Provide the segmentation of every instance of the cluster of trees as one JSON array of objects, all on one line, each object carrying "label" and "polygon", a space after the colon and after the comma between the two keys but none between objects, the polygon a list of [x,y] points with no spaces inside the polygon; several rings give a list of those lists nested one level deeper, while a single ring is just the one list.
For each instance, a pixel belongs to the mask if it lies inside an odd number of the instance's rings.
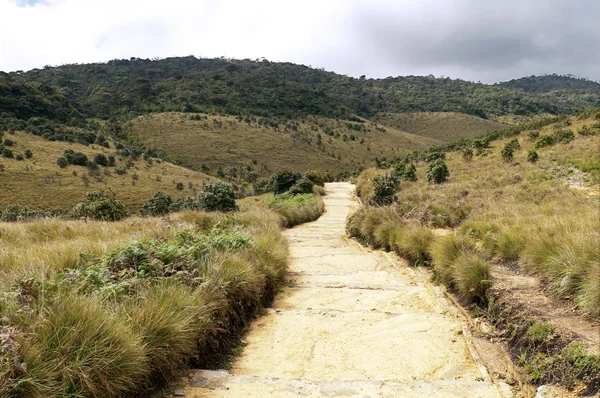
[{"label": "cluster of trees", "polygon": [[[0,75],[0,113],[26,120],[32,117],[43,117],[69,124],[84,117],[130,117],[138,114],[163,111],[214,112],[242,115],[297,117],[307,115],[349,118],[354,114],[368,117],[378,112],[434,111],[454,111],[486,117],[491,114],[573,113],[585,107],[600,105],[600,93],[596,83],[567,77],[556,77],[549,83],[547,78],[534,78],[516,83],[493,86],[456,79],[412,76],[380,79],[358,79],[297,64],[263,61],[196,58],[191,56],[159,60],[133,59],[83,65],[66,65]],[[523,89],[524,83],[529,87],[540,86],[540,89]]]}]

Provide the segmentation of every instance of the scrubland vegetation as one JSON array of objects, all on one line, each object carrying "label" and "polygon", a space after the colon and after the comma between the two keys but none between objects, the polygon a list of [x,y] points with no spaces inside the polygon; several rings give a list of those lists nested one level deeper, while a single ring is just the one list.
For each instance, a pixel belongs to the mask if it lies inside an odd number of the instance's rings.
[{"label": "scrubland vegetation", "polygon": [[[171,380],[183,366],[191,364],[208,367],[220,365],[239,334],[260,308],[269,304],[283,279],[287,263],[287,244],[280,229],[318,218],[323,210],[322,200],[313,194],[313,183],[298,176],[286,193],[240,200],[241,211],[215,212],[237,210],[232,190],[222,184],[210,185],[198,196],[197,205],[212,212],[186,210],[173,213],[172,200],[165,194],[155,195],[144,207],[146,217],[135,216],[111,222],[52,219],[48,218],[28,222],[0,223],[0,343],[0,396],[14,397],[79,396],[107,397],[146,393],[158,384]],[[321,173],[312,171],[307,177],[324,177]],[[311,193],[295,192],[303,187]]]},{"label": "scrubland vegetation", "polygon": [[[368,169],[357,178],[357,193],[367,205],[348,219],[348,233],[366,244],[394,251],[414,264],[431,267],[433,279],[447,286],[468,304],[472,303],[483,310],[478,313],[496,313],[491,318],[513,333],[509,340],[525,371],[533,382],[558,382],[572,386],[575,380],[585,383],[588,392],[600,388],[600,358],[585,352],[584,346],[571,346],[569,341],[556,342],[540,356],[540,341],[532,341],[529,321],[513,319],[510,307],[517,303],[503,303],[508,307],[500,307],[493,294],[494,267],[510,267],[541,278],[555,297],[571,301],[581,315],[597,321],[600,317],[600,223],[598,174],[600,114],[597,110],[560,120],[537,130],[516,132],[510,136],[481,144],[478,139],[464,143],[454,151],[436,154],[431,152],[387,162],[388,169]],[[397,189],[387,194],[391,204],[373,207],[381,178],[395,182]],[[444,182],[428,179],[428,172],[437,161],[445,163],[450,174]],[[408,181],[398,178],[398,170],[413,162],[417,164],[417,181]],[[533,150],[537,156],[534,162],[530,157]]]},{"label": "scrubland vegetation", "polygon": [[[110,149],[98,144],[86,144],[52,141],[27,133],[18,131],[13,134],[4,133],[0,140],[9,139],[15,143],[10,148],[16,154],[26,154],[28,149],[33,156],[20,160],[0,156],[0,179],[1,183],[0,202],[0,211],[12,204],[33,209],[45,209],[56,207],[67,209],[82,201],[86,193],[92,191],[113,191],[125,204],[128,211],[136,212],[155,191],[162,191],[176,199],[195,194],[202,190],[204,184],[220,182],[218,178],[203,173],[190,170],[159,159],[146,156],[140,153],[136,155],[125,149],[117,149],[111,141]],[[87,162],[82,165],[66,164],[62,169],[57,163],[57,159],[63,158],[65,149],[87,156]],[[102,154],[106,159],[106,166],[94,162],[95,156]],[[179,182],[182,189],[178,189]],[[108,163],[111,158],[113,163]]]}]

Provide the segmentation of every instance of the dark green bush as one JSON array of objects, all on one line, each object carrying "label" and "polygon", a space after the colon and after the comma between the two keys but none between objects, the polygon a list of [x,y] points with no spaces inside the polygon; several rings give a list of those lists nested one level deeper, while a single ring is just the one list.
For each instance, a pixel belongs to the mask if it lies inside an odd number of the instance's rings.
[{"label": "dark green bush", "polygon": [[530,162],[535,163],[538,159],[538,153],[534,150],[530,150],[529,152],[528,150],[527,160]]},{"label": "dark green bush", "polygon": [[24,160],[24,156],[21,154],[17,154],[15,157],[15,158],[17,161],[21,161]]},{"label": "dark green bush", "polygon": [[294,195],[299,194],[303,194],[312,193],[313,191],[313,186],[315,185],[311,180],[304,178],[300,178],[289,190],[289,192]]},{"label": "dark green bush", "polygon": [[25,158],[29,159],[33,157],[33,154],[31,150],[27,149],[25,152]]},{"label": "dark green bush", "polygon": [[116,160],[114,156],[113,155],[109,155],[107,161],[108,159],[108,165],[109,167],[113,167],[115,166]]},{"label": "dark green bush", "polygon": [[427,174],[427,182],[432,183],[439,184],[445,182],[448,178],[450,174],[447,165],[443,159],[438,159],[428,165]]},{"label": "dark green bush", "polygon": [[512,143],[508,143],[502,148],[501,153],[502,159],[506,162],[510,162],[513,160],[514,154],[514,147],[510,144]]},{"label": "dark green bush", "polygon": [[218,183],[216,184],[207,184],[198,196],[198,200],[200,209],[206,211],[221,211],[225,212],[230,211],[237,211],[238,207],[235,201],[235,193],[230,185],[222,183]]},{"label": "dark green bush", "polygon": [[67,159],[63,157],[58,157],[56,161],[57,165],[61,168],[66,168],[68,164]]},{"label": "dark green bush", "polygon": [[86,166],[89,160],[88,159],[86,155],[80,152],[75,152],[70,149],[68,149],[64,151],[64,157],[67,161],[68,164],[83,166]]},{"label": "dark green bush", "polygon": [[162,192],[156,192],[153,197],[148,200],[139,211],[142,216],[159,216],[167,214],[171,211],[171,207],[173,203],[172,198]]},{"label": "dark green bush", "polygon": [[399,180],[392,175],[385,175],[381,176],[377,176],[372,179],[373,187],[373,193],[371,199],[374,203],[380,206],[388,205],[396,201],[397,197],[396,193],[398,189],[399,185]]},{"label": "dark green bush", "polygon": [[566,129],[563,129],[556,131],[552,134],[552,138],[554,143],[568,143],[574,140],[575,136],[572,130]]},{"label": "dark green bush", "polygon": [[553,145],[555,143],[552,137],[547,135],[543,136],[540,136],[535,142],[535,146],[537,149]]},{"label": "dark green bush", "polygon": [[271,188],[275,194],[281,194],[287,191],[301,178],[300,174],[288,171],[281,171],[274,174],[271,178]]},{"label": "dark green bush", "polygon": [[6,158],[14,158],[14,155],[12,150],[8,148],[4,148],[2,151],[2,156]]},{"label": "dark green bush", "polygon": [[115,168],[115,173],[118,175],[123,175],[127,174],[127,170],[126,167],[122,166],[120,166]]},{"label": "dark green bush", "polygon": [[96,165],[103,166],[105,167],[109,165],[107,157],[102,153],[99,153],[94,156],[94,160],[93,161]]},{"label": "dark green bush", "polygon": [[4,140],[3,145],[9,147],[7,146],[12,146],[14,145],[14,141],[11,140],[7,138],[7,139]]},{"label": "dark green bush", "polygon": [[89,192],[83,202],[78,203],[73,209],[72,213],[76,217],[92,218],[93,219],[105,221],[117,221],[127,217],[127,212],[122,201],[118,200],[112,191],[107,192],[99,191],[95,192]]},{"label": "dark green bush", "polygon": [[273,191],[270,180],[259,180],[253,184],[254,194],[257,195],[261,195]]},{"label": "dark green bush", "polygon": [[184,184],[182,182],[178,182],[176,185],[176,189],[179,190],[183,190],[184,188]]}]

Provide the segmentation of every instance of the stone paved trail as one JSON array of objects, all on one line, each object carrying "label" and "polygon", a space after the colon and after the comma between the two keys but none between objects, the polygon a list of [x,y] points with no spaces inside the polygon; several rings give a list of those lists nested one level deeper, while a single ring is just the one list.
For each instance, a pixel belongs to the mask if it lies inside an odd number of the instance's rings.
[{"label": "stone paved trail", "polygon": [[383,253],[367,251],[354,242],[345,238],[345,219],[359,205],[352,199],[353,185],[346,183],[327,184],[325,198],[326,212],[318,221],[297,227],[286,232],[290,242],[291,262],[287,284],[265,316],[255,321],[246,337],[247,344],[230,371],[195,370],[185,393],[185,397],[284,397],[307,396],[405,397],[505,397],[511,395],[505,386],[492,383],[485,368],[475,359],[463,318],[424,277]]}]

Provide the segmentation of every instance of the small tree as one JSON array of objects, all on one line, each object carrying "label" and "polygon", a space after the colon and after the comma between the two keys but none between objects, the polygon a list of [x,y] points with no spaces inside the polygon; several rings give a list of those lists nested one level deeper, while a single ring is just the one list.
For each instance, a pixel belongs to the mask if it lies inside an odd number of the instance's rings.
[{"label": "small tree", "polygon": [[529,152],[528,150],[527,159],[528,161],[534,163],[538,160],[538,153],[534,150],[530,150]]},{"label": "small tree", "polygon": [[473,157],[473,149],[471,148],[464,148],[462,151],[462,157],[464,161],[468,163],[472,161]]},{"label": "small tree", "polygon": [[428,164],[427,175],[427,182],[432,183],[439,184],[445,182],[448,178],[450,174],[447,165],[443,159],[438,159]]},{"label": "small tree", "polygon": [[83,201],[79,203],[73,208],[72,213],[75,217],[91,218],[96,220],[109,221],[117,221],[127,217],[127,212],[122,201],[117,199],[115,195],[112,191],[107,192],[97,191],[95,192],[89,192]]},{"label": "small tree", "polygon": [[31,150],[27,149],[25,152],[25,158],[29,159],[32,158],[33,154]]},{"label": "small tree", "polygon": [[381,206],[384,205],[388,205],[396,201],[397,197],[396,193],[398,189],[399,185],[398,179],[393,176],[389,175],[383,176],[377,176],[372,179],[374,190],[372,196],[372,201],[376,204]]},{"label": "small tree", "polygon": [[108,165],[109,167],[113,167],[115,166],[116,160],[114,156],[113,155],[109,155],[107,161],[108,159]]},{"label": "small tree", "polygon": [[514,154],[514,150],[513,146],[508,143],[507,143],[501,151],[501,153],[502,159],[506,162],[510,162],[513,160]]},{"label": "small tree", "polygon": [[176,185],[176,189],[179,190],[183,190],[184,188],[184,184],[182,182],[178,182]]},{"label": "small tree", "polygon": [[232,211],[237,211],[238,207],[235,201],[235,193],[230,185],[222,183],[218,183],[216,184],[207,184],[198,196],[198,200],[200,209],[206,211],[221,211],[225,212]]},{"label": "small tree", "polygon": [[138,212],[143,216],[158,216],[167,214],[171,211],[171,207],[173,203],[173,201],[171,197],[159,191],[155,193],[153,197],[148,200]]}]

